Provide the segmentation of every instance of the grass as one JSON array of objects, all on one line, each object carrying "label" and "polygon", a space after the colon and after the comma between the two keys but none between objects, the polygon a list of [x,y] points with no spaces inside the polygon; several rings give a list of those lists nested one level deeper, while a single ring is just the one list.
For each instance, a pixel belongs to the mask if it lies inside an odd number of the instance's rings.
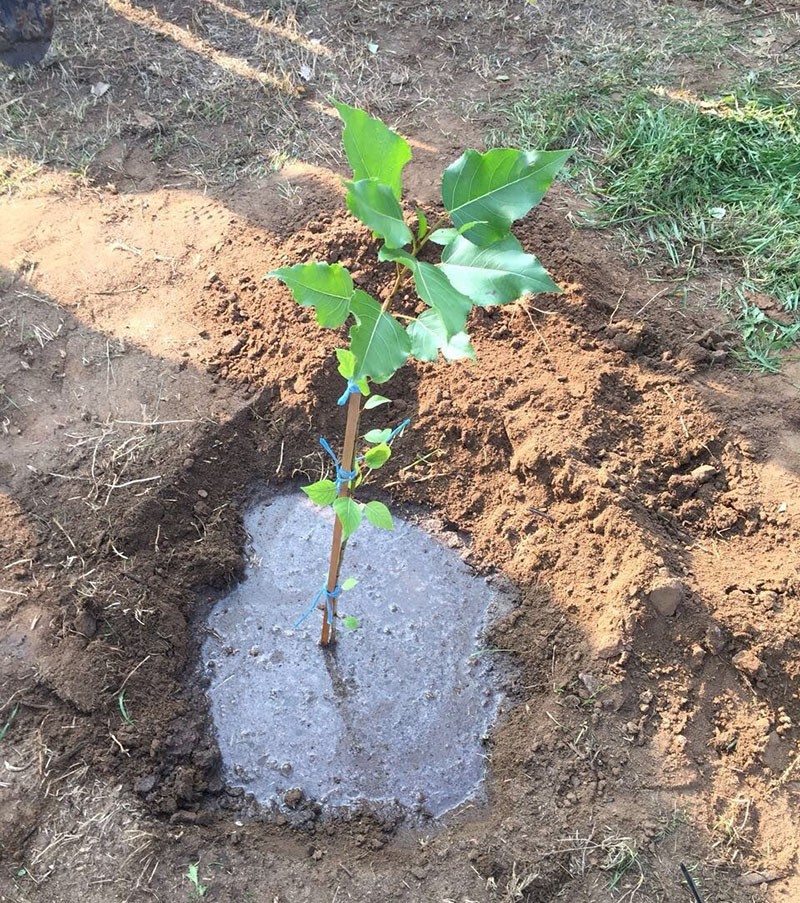
[{"label": "grass", "polygon": [[[771,86],[781,82],[780,74],[741,73],[734,90],[720,89],[703,97],[681,87],[662,87],[680,84],[680,59],[699,55],[710,66],[736,39],[726,29],[694,31],[684,28],[679,39],[667,18],[651,44],[633,42],[629,47],[605,47],[599,39],[542,87],[530,85],[502,109],[508,126],[490,135],[490,142],[542,148],[572,147],[575,151],[568,177],[591,201],[591,209],[580,216],[585,226],[618,228],[637,262],[662,270],[660,274],[684,279],[695,276],[712,261],[735,270],[736,289],[718,300],[738,318],[743,340],[742,359],[757,369],[778,370],[780,355],[800,337],[800,117],[788,82],[783,91]],[[762,294],[769,296],[794,317],[774,319],[755,306]]]}]

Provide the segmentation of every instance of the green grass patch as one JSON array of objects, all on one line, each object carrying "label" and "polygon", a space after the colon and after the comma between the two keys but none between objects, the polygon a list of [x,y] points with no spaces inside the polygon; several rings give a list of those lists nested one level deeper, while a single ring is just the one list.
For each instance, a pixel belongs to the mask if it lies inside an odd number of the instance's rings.
[{"label": "green grass patch", "polygon": [[552,148],[570,146],[576,149],[570,176],[592,194],[593,206],[585,216],[587,226],[622,226],[641,261],[660,254],[689,277],[709,250],[740,273],[738,290],[745,343],[755,342],[751,362],[774,370],[776,354],[798,337],[798,326],[781,324],[754,314],[747,293],[760,292],[774,296],[784,310],[797,313],[800,308],[800,120],[797,107],[779,94],[757,91],[752,84],[720,97],[706,99],[658,88],[622,92],[620,84],[598,82],[520,98],[506,109],[512,138],[520,146]]}]

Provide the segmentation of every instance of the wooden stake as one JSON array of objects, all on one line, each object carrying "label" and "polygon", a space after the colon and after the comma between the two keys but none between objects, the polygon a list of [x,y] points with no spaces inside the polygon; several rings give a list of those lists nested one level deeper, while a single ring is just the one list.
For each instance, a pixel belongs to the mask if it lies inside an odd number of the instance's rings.
[{"label": "wooden stake", "polygon": [[[340,465],[343,470],[350,471],[354,470],[355,447],[359,424],[361,404],[361,394],[353,393],[348,396],[347,414],[344,443]],[[342,540],[343,528],[337,515],[334,525],[328,579],[326,586],[328,593],[334,592],[338,584],[345,544]],[[337,613],[337,599],[328,597],[325,601],[330,603],[330,609],[332,616],[331,623],[328,622],[328,605],[324,606],[320,645],[327,646],[335,641],[335,621]],[[351,496],[350,482],[341,484],[338,497],[347,497]]]}]

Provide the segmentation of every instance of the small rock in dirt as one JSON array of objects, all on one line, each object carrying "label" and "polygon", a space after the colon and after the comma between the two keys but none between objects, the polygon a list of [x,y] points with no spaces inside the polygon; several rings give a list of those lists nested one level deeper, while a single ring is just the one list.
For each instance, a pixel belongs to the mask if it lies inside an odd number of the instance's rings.
[{"label": "small rock in dirt", "polygon": [[200,489],[196,492],[199,497],[204,499],[208,497],[208,493],[205,489]]},{"label": "small rock in dirt", "polygon": [[631,353],[637,350],[640,344],[641,340],[640,336],[633,332],[620,332],[615,335],[612,340],[615,346],[623,352]]},{"label": "small rock in dirt", "polygon": [[689,666],[692,671],[696,672],[702,669],[706,653],[703,647],[699,644],[695,644],[691,647],[689,661]]},{"label": "small rock in dirt", "polygon": [[304,792],[299,788],[293,788],[284,793],[284,803],[290,808],[295,809],[300,806],[304,799]]},{"label": "small rock in dirt", "polygon": [[597,483],[603,488],[616,488],[617,482],[613,475],[609,473],[605,466],[599,468],[597,475]]},{"label": "small rock in dirt", "polygon": [[732,657],[732,663],[735,668],[753,679],[760,676],[764,667],[763,663],[752,650],[747,649],[741,651]]},{"label": "small rock in dirt", "polygon": [[708,482],[713,479],[718,473],[717,469],[710,465],[701,465],[690,472],[689,476],[692,482],[699,484],[703,484]]},{"label": "small rock in dirt", "polygon": [[591,696],[596,695],[601,690],[603,685],[601,680],[596,677],[592,674],[587,672],[581,672],[578,676]]},{"label": "small rock in dirt", "polygon": [[426,878],[428,873],[426,869],[422,867],[418,866],[413,866],[410,870],[411,874],[420,881],[422,881]]},{"label": "small rock in dirt", "polygon": [[742,875],[739,879],[739,883],[746,887],[754,887],[772,882],[780,879],[784,877],[784,873],[770,870],[766,870],[759,872],[749,872]]},{"label": "small rock in dirt", "polygon": [[677,578],[656,578],[648,594],[649,601],[655,610],[663,617],[671,617],[675,614],[685,595],[685,587],[683,581]]},{"label": "small rock in dirt", "polygon": [[155,787],[158,779],[156,775],[152,774],[143,777],[138,780],[135,785],[135,791],[139,796],[144,796],[151,792]]},{"label": "small rock in dirt", "polygon": [[237,354],[245,345],[247,337],[245,336],[240,336],[231,340],[223,349],[223,353],[227,356],[232,356]]},{"label": "small rock in dirt", "polygon": [[778,596],[776,592],[768,590],[764,590],[758,593],[757,599],[763,610],[768,611],[773,610],[778,600]]},{"label": "small rock in dirt", "polygon": [[87,609],[82,609],[78,614],[75,621],[75,630],[80,634],[88,638],[93,637],[97,631],[97,622],[94,616]]},{"label": "small rock in dirt", "polygon": [[710,625],[706,632],[705,639],[706,648],[713,654],[718,655],[725,649],[726,643],[725,637],[721,628],[717,625]]}]

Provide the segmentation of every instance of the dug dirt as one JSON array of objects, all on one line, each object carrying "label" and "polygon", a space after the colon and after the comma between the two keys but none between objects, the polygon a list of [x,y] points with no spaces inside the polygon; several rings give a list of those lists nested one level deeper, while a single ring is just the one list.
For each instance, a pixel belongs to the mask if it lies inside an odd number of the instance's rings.
[{"label": "dug dirt", "polygon": [[[265,810],[224,782],[198,664],[208,606],[243,576],[247,545],[242,516],[255,487],[282,489],[319,476],[325,466],[317,441],[343,432],[333,331],[322,332],[266,271],[303,260],[337,261],[351,268],[359,288],[385,294],[394,272],[375,261],[376,244],[344,211],[339,171],[299,162],[230,190],[175,186],[153,160],[144,185],[99,173],[81,185],[54,169],[2,200],[0,242],[0,654],[0,899],[11,901],[185,900],[200,895],[219,901],[411,901],[692,900],[679,868],[685,863],[707,901],[797,900],[800,772],[800,372],[790,360],[779,376],[752,376],[737,369],[721,315],[697,309],[628,264],[606,236],[573,228],[579,202],[559,185],[518,231],[525,248],[539,256],[564,293],[474,312],[470,326],[479,363],[410,365],[386,387],[394,419],[411,418],[376,497],[400,509],[426,511],[466,547],[464,557],[480,576],[512,581],[520,602],[493,630],[490,644],[512,658],[516,669],[509,710],[488,739],[487,799],[427,822],[363,809],[330,815],[312,798],[292,797],[285,808]],[[437,173],[476,135],[444,111],[438,127],[417,133],[406,204],[436,214]],[[293,101],[300,118],[326,99],[305,94]],[[365,414],[365,427],[384,426],[385,408]],[[166,20],[182,21],[171,4],[155,4]],[[447,633],[432,605],[429,629]],[[146,145],[133,136],[124,157]]]}]

